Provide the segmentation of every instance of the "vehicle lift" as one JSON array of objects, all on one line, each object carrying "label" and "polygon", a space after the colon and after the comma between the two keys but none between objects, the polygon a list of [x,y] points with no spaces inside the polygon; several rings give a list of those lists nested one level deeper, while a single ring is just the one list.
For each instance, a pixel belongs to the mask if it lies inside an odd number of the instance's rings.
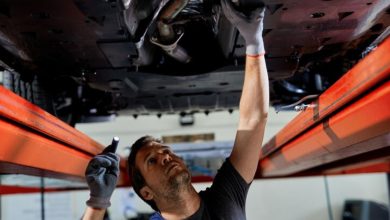
[{"label": "vehicle lift", "polygon": [[[268,142],[263,147],[256,175],[256,179],[284,177],[381,172],[390,172],[390,36],[359,62],[333,85],[322,94],[311,104],[312,108],[305,109]],[[84,182],[84,173],[89,160],[95,155],[101,152],[104,147],[100,144],[46,112],[2,87],[0,87],[0,174],[22,174]],[[0,194],[39,192],[43,190],[37,187],[9,186],[0,184]],[[122,157],[119,186],[127,186],[131,184],[125,168],[126,159]],[[72,190],[70,188],[44,188],[44,191]]]}]

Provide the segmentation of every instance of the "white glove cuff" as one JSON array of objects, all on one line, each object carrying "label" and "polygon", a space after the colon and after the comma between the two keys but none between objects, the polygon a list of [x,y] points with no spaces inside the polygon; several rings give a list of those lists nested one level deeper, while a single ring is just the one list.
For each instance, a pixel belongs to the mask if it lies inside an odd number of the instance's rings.
[{"label": "white glove cuff", "polygon": [[247,44],[246,49],[246,54],[252,56],[260,55],[265,54],[265,50],[263,40],[260,40],[259,43],[249,44]]}]

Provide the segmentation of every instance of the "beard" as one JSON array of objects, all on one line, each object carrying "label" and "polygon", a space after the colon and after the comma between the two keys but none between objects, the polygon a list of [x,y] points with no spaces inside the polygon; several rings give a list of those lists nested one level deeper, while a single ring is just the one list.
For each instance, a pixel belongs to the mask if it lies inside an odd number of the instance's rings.
[{"label": "beard", "polygon": [[177,190],[180,189],[181,186],[185,186],[190,184],[191,182],[191,176],[188,170],[187,169],[183,169],[175,175],[174,175],[169,179],[168,184],[172,187],[169,187]]},{"label": "beard", "polygon": [[184,169],[179,171],[173,175],[169,177],[166,187],[168,189],[164,192],[168,192],[166,194],[167,197],[175,198],[179,195],[181,191],[189,189],[191,186],[191,176],[190,172],[186,169]]}]

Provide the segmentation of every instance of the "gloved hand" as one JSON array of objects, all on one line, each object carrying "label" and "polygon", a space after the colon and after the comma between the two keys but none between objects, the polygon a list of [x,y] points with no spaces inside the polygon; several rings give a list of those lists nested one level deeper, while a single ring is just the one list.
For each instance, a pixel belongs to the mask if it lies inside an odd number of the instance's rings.
[{"label": "gloved hand", "polygon": [[90,199],[86,202],[88,206],[96,208],[106,208],[111,205],[110,200],[111,196],[116,185],[119,174],[119,156],[113,153],[104,151],[100,154],[95,156],[89,163],[85,172],[86,180],[88,184],[90,191]]},{"label": "gloved hand", "polygon": [[235,9],[235,7],[231,1],[232,0],[221,0],[222,9],[224,13],[227,18],[239,31],[245,40],[246,42],[246,55],[260,55],[265,53],[264,45],[262,36],[263,26],[263,22],[265,7],[261,7],[254,10],[246,14]]}]

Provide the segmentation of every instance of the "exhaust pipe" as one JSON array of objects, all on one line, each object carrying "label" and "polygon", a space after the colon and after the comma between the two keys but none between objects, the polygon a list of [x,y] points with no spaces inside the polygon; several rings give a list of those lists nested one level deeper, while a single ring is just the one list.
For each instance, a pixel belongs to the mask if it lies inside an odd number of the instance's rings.
[{"label": "exhaust pipe", "polygon": [[185,49],[181,47],[178,43],[184,34],[183,32],[176,34],[170,22],[173,21],[176,16],[185,8],[189,1],[190,0],[174,0],[167,5],[161,12],[158,21],[157,20],[158,37],[151,37],[150,42],[160,47],[169,55],[179,61],[184,63],[188,63],[191,59],[191,58],[188,54]]},{"label": "exhaust pipe", "polygon": [[171,44],[166,45],[159,43],[157,38],[153,37],[151,38],[151,42],[156,45],[162,48],[166,53],[180,62],[185,63],[186,63],[190,62],[191,58],[187,53],[182,47],[178,45],[178,43],[184,34],[185,33],[181,33],[175,42]]}]

